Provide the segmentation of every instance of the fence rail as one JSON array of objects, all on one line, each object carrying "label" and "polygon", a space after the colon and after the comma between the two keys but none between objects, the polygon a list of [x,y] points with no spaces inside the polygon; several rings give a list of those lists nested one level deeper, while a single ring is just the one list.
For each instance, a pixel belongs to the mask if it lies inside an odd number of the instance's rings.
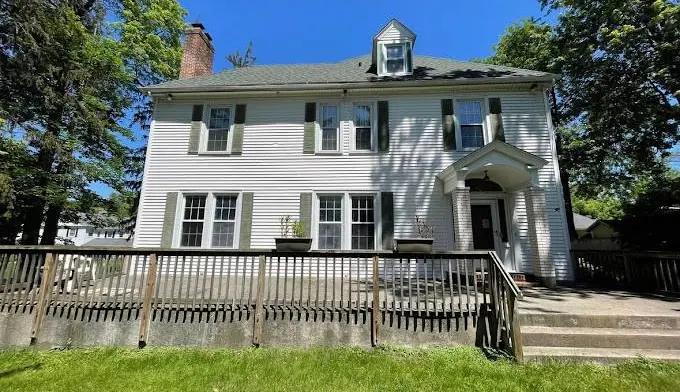
[{"label": "fence rail", "polygon": [[0,247],[0,312],[31,312],[34,316],[32,338],[37,339],[43,316],[50,314],[75,319],[92,316],[93,311],[104,312],[103,319],[141,319],[140,344],[145,342],[150,322],[219,322],[236,317],[254,320],[253,344],[259,344],[262,322],[269,317],[322,321],[371,322],[373,344],[378,344],[378,330],[381,325],[404,319],[462,320],[465,325],[483,327],[484,345],[513,352],[520,346],[515,304],[521,294],[494,252],[446,252],[426,254],[403,254],[388,252],[325,252],[281,253],[273,251],[237,251],[48,247]]},{"label": "fence rail", "polygon": [[602,251],[573,251],[573,260],[575,261],[577,281],[594,286],[623,289],[642,292],[666,294],[676,296],[680,295],[680,253],[648,252]]}]

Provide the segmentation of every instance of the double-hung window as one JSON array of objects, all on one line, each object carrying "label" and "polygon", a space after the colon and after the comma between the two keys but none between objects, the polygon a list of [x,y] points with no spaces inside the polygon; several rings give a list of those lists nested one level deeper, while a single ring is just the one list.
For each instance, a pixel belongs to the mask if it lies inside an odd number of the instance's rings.
[{"label": "double-hung window", "polygon": [[205,150],[209,152],[221,152],[228,151],[229,146],[229,134],[231,123],[231,107],[212,107],[209,111],[209,116],[206,145]]},{"label": "double-hung window", "polygon": [[77,237],[78,235],[78,228],[68,228],[67,231],[67,237]]},{"label": "double-hung window", "polygon": [[233,195],[219,195],[215,197],[215,210],[213,224],[211,247],[233,247],[234,243],[237,203],[237,196]]},{"label": "double-hung window", "polygon": [[179,228],[177,245],[181,247],[214,248],[233,248],[237,246],[238,227],[237,222],[238,218],[239,198],[237,194],[214,193],[210,192],[205,194],[185,194],[178,221]]},{"label": "double-hung window", "polygon": [[373,196],[351,196],[352,209],[351,212],[351,249],[371,250],[375,248],[375,205]]},{"label": "double-hung window", "polygon": [[319,221],[318,244],[318,249],[332,249],[337,250],[342,249],[342,233],[343,229],[342,220],[342,202],[343,196],[334,195],[330,196],[319,196]]},{"label": "double-hung window", "polygon": [[201,247],[202,243],[206,204],[206,195],[193,195],[185,197],[185,205],[183,211],[183,216],[181,230],[180,246],[184,247]]},{"label": "double-hung window", "polygon": [[324,152],[332,152],[339,151],[339,109],[337,105],[333,104],[320,104],[320,123],[321,133],[319,151]]},{"label": "double-hung window", "polygon": [[478,148],[484,146],[484,124],[483,105],[481,100],[467,100],[458,102],[458,110],[460,122],[460,129],[462,148]]},{"label": "double-hung window", "polygon": [[397,44],[385,44],[385,73],[390,74],[401,74],[405,72],[407,67],[406,62],[406,45],[401,43]]},{"label": "double-hung window", "polygon": [[376,249],[376,240],[378,229],[376,198],[375,194],[358,194],[344,193],[346,194],[322,195],[318,196],[318,215],[317,248],[337,250],[341,249],[362,250],[369,250]]},{"label": "double-hung window", "polygon": [[375,139],[376,139],[373,127],[372,108],[371,104],[354,104],[353,108],[354,138],[354,150],[359,151],[372,151],[375,149],[374,145],[376,144]]}]

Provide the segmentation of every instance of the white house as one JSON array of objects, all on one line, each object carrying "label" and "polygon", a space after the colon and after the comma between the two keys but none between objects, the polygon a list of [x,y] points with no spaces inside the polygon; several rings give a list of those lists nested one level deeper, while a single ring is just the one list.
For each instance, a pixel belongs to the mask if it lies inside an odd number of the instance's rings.
[{"label": "white house", "polygon": [[335,63],[263,66],[254,66],[212,74],[213,46],[202,25],[196,23],[188,30],[180,79],[147,88],[155,101],[134,247],[230,248],[240,249],[273,248],[281,216],[289,215],[304,222],[315,249],[365,249],[392,250],[394,238],[414,236],[414,216],[424,216],[434,228],[435,250],[496,249],[508,269],[549,280],[572,280],[567,227],[556,154],[555,137],[546,95],[556,75],[533,71],[418,55],[415,32],[393,19],[372,38],[370,54]]},{"label": "white house", "polygon": [[57,244],[81,246],[121,246],[128,247],[132,245],[130,239],[131,235],[130,231],[123,228],[113,226],[107,227],[101,227],[90,222],[84,216],[77,222],[59,222],[56,241]]}]

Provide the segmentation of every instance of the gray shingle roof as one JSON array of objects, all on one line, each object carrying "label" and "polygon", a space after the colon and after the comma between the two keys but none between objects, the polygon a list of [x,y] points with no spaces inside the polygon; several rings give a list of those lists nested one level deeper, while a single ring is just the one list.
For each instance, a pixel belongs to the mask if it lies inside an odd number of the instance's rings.
[{"label": "gray shingle roof", "polygon": [[597,220],[591,218],[580,214],[575,213],[573,214],[574,220],[574,225],[576,230],[586,230],[590,228]]},{"label": "gray shingle roof", "polygon": [[346,84],[356,83],[416,80],[466,80],[524,78],[550,79],[556,75],[542,72],[478,63],[423,56],[413,56],[414,66],[414,75],[399,77],[377,77],[369,54],[336,63],[256,66],[224,71],[208,76],[176,80],[149,87],[148,91],[191,90],[209,90],[217,88],[234,87],[273,86],[290,86],[295,85],[301,87],[312,84]]},{"label": "gray shingle roof", "polygon": [[132,247],[132,239],[124,238],[95,238],[83,244],[82,246],[98,246],[119,247]]}]

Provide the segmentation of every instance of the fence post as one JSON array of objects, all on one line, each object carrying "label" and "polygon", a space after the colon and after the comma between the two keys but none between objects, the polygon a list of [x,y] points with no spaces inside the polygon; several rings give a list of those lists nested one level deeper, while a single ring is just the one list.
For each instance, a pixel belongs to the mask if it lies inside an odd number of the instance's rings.
[{"label": "fence post", "polygon": [[56,271],[55,264],[55,256],[53,252],[46,253],[42,279],[39,290],[36,309],[33,318],[30,341],[30,345],[34,345],[37,341],[37,339],[46,311],[47,302],[47,297],[54,283],[54,279]]},{"label": "fence post", "polygon": [[377,347],[379,343],[378,338],[378,334],[380,319],[380,310],[379,289],[380,291],[379,282],[379,256],[374,254],[372,262],[373,266],[372,275],[372,295],[373,299],[372,302],[371,325],[371,343],[373,347]]},{"label": "fence post", "polygon": [[632,273],[631,269],[630,260],[628,253],[624,251],[622,254],[623,258],[624,270],[626,284],[630,289],[632,286]]},{"label": "fence post", "polygon": [[523,344],[522,339],[520,322],[519,315],[518,302],[515,294],[510,289],[509,293],[510,307],[509,305],[510,315],[510,323],[513,353],[516,361],[522,364],[523,360]]},{"label": "fence post", "polygon": [[152,306],[155,288],[157,272],[157,255],[153,252],[149,258],[149,266],[142,306],[142,310],[140,326],[139,341],[139,348],[144,348],[147,342],[150,323],[151,310]]},{"label": "fence post", "polygon": [[252,345],[255,347],[259,347],[262,341],[262,332],[264,320],[264,296],[266,255],[259,255],[259,261],[258,276],[256,300],[253,330]]}]

